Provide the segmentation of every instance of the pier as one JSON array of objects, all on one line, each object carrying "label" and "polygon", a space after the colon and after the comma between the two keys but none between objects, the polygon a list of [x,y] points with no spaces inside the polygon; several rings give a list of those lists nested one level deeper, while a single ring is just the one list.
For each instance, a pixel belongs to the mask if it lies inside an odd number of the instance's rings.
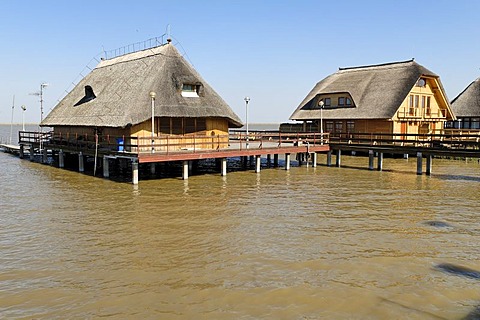
[{"label": "pier", "polygon": [[240,158],[244,163],[249,159],[255,161],[255,172],[259,173],[261,168],[261,157],[265,156],[269,159],[273,159],[273,167],[279,167],[279,156],[284,157],[284,169],[289,171],[293,155],[303,155],[299,158],[305,161],[311,160],[312,166],[317,166],[317,153],[325,153],[330,150],[328,134],[308,133],[284,134],[280,132],[250,132],[247,136],[244,132],[233,131],[227,136],[217,136],[205,137],[191,136],[170,138],[166,136],[154,137],[119,137],[96,135],[72,135],[57,133],[19,132],[19,158],[25,158],[28,152],[30,161],[39,161],[46,164],[50,155],[61,169],[67,166],[66,162],[74,162],[79,172],[85,172],[85,164],[89,159],[94,161],[94,176],[98,168],[102,170],[103,177],[110,178],[111,166],[131,167],[131,180],[133,184],[138,184],[140,166],[150,165],[150,172],[155,174],[156,164],[178,162],[182,163],[182,179],[188,179],[192,162],[207,159],[215,159],[220,165],[220,175],[227,175],[227,158]]}]

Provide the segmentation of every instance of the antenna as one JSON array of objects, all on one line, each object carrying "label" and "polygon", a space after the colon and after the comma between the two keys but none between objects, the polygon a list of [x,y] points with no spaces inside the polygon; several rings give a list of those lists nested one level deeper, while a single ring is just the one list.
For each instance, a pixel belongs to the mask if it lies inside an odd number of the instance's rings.
[{"label": "antenna", "polygon": [[43,101],[44,103],[43,96],[43,92],[44,88],[45,88],[50,85],[47,83],[41,83],[40,86],[40,91],[28,94],[38,96],[40,97],[40,111],[41,119],[40,124],[43,120]]},{"label": "antenna", "polygon": [[170,24],[167,24],[166,32],[167,36],[167,42],[170,42],[171,40],[171,35]]}]

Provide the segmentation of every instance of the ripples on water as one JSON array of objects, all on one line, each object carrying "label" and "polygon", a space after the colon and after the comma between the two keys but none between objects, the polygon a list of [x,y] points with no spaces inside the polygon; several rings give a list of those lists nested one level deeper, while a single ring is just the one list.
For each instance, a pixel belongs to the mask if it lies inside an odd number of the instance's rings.
[{"label": "ripples on water", "polygon": [[[265,169],[259,174],[249,171],[229,172],[225,178],[217,174],[192,176],[187,182],[174,178],[141,181],[138,186],[106,180],[17,159],[0,153],[1,204],[0,255],[0,317],[26,319],[76,318],[227,319],[460,319],[480,303],[480,282],[442,273],[432,267],[437,263],[454,263],[480,270],[478,244],[480,240],[478,216],[480,183],[479,166],[476,162],[434,160],[432,177],[415,175],[416,160],[385,159],[383,172],[362,170],[368,165],[368,158],[345,157],[342,162],[348,168],[294,167],[288,172],[282,169]],[[427,225],[425,221],[447,222],[451,227],[443,228]]]}]

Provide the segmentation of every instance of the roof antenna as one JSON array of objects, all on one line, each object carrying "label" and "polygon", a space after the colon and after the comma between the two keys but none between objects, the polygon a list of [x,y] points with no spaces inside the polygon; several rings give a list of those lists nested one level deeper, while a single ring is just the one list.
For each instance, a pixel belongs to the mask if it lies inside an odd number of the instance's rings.
[{"label": "roof antenna", "polygon": [[170,31],[170,23],[169,25],[168,23],[166,32],[167,34],[167,43],[170,43],[172,41]]}]

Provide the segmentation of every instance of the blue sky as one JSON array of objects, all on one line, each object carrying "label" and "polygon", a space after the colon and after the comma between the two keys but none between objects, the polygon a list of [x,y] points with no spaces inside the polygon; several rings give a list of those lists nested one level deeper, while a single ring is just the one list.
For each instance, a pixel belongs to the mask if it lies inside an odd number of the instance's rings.
[{"label": "blue sky", "polygon": [[42,82],[49,83],[44,96],[45,113],[51,110],[92,58],[104,50],[110,50],[164,34],[169,24],[173,41],[205,79],[224,99],[241,118],[245,118],[244,96],[251,97],[249,108],[249,122],[277,123],[286,121],[301,101],[317,82],[342,67],[364,65],[407,60],[412,58],[440,76],[450,100],[480,75],[480,60],[479,21],[480,1],[473,0],[373,1],[281,1],[212,1],[206,0],[198,1],[106,1],[6,1],[0,1],[0,123],[11,123],[12,99],[15,94],[14,122],[20,123],[22,116],[20,106],[26,104],[25,122],[38,123],[40,118],[40,105],[37,97],[28,94],[38,91]]}]

